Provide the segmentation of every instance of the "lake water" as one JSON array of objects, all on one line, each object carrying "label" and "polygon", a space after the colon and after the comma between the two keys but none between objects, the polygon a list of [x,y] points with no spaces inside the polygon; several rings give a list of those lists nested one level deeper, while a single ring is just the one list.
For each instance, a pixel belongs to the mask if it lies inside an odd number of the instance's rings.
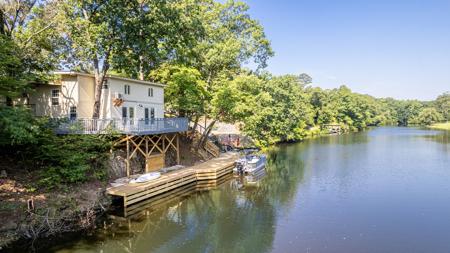
[{"label": "lake water", "polygon": [[197,192],[189,188],[181,196],[144,211],[142,215],[130,219],[116,218],[106,223],[93,234],[51,249],[50,252],[138,252],[283,252],[390,252],[394,253],[405,252],[450,252],[450,133],[410,128],[385,127],[359,133],[319,138],[295,144],[283,145],[270,152],[265,176],[258,184],[246,185],[236,179],[228,180],[213,190]]}]

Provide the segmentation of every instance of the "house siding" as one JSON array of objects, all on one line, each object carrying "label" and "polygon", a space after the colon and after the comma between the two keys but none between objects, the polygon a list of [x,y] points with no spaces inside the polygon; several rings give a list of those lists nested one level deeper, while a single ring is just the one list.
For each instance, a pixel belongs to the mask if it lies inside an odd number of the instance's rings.
[{"label": "house siding", "polygon": [[[65,117],[69,117],[70,106],[77,106],[77,118],[91,118],[93,113],[93,109],[95,93],[95,81],[94,77],[81,74],[74,75],[72,74],[61,74],[61,81],[54,84],[44,85],[38,86],[35,92],[30,95],[29,103],[32,107],[36,116]],[[127,80],[117,79],[109,77],[107,83],[108,89],[103,89],[102,96],[102,105],[99,117],[104,118],[122,119],[122,107],[134,108],[134,119],[143,119],[145,116],[145,108],[148,108],[150,114],[152,108],[154,108],[155,118],[164,118],[164,88],[161,86],[141,83]],[[52,101],[51,97],[53,89],[60,89],[59,106],[52,105]],[[113,102],[116,93],[122,94],[123,102],[120,106],[114,106]],[[124,89],[124,85],[130,85],[130,94],[125,94]],[[153,97],[149,96],[149,88],[153,88]]]},{"label": "house siding", "polygon": [[[104,104],[109,108],[105,108],[107,112],[110,112],[109,118],[122,118],[122,108],[125,107],[129,108],[132,107],[134,108],[134,119],[144,119],[145,108],[154,108],[155,112],[155,118],[164,118],[164,90],[162,87],[131,82],[129,82],[122,80],[117,80],[111,79],[108,81],[109,91],[107,97],[108,101]],[[121,106],[114,106],[112,102],[116,93],[122,94],[124,102]],[[125,94],[124,89],[124,85],[130,85],[130,94]],[[148,96],[148,89],[153,87],[153,97]]]},{"label": "house siding", "polygon": [[[35,92],[30,95],[29,103],[33,109],[36,116],[64,117],[68,117],[69,113],[70,106],[76,106],[78,103],[79,94],[78,89],[78,83],[76,77],[69,77],[63,79],[60,84],[48,85],[42,85],[36,88]],[[59,105],[52,105],[52,90],[56,89],[60,91],[59,100]]]},{"label": "house siding", "polygon": [[79,92],[79,96],[77,108],[77,113],[79,118],[88,118],[92,117],[93,111],[94,98],[95,90],[95,85],[94,78],[83,76],[77,76],[78,82]]}]

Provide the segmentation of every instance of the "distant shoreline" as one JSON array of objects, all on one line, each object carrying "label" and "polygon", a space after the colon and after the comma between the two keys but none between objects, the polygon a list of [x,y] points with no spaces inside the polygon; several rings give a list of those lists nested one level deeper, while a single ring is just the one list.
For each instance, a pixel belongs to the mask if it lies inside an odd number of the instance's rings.
[{"label": "distant shoreline", "polygon": [[432,129],[445,130],[450,130],[450,122],[445,122],[447,123],[436,123],[429,126],[428,127]]}]

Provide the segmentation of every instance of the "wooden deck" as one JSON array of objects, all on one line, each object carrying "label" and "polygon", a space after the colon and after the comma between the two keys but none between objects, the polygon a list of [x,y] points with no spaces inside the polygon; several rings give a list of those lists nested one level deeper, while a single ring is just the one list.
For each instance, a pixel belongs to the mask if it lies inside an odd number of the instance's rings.
[{"label": "wooden deck", "polygon": [[204,181],[217,180],[223,176],[231,173],[238,155],[237,153],[225,153],[216,158],[210,160],[206,162],[176,171],[164,174],[159,178],[148,183],[128,184],[107,189],[107,194],[124,198],[123,199],[123,205],[125,208],[129,206],[145,200],[190,184],[197,184],[197,182]]}]

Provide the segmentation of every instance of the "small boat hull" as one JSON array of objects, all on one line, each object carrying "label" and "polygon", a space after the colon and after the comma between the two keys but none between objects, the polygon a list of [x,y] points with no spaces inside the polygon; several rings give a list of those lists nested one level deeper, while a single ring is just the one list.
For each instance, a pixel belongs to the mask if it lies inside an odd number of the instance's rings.
[{"label": "small boat hull", "polygon": [[141,175],[137,178],[130,181],[130,183],[143,183],[154,180],[160,177],[161,175],[161,173],[159,172],[152,172]]}]

